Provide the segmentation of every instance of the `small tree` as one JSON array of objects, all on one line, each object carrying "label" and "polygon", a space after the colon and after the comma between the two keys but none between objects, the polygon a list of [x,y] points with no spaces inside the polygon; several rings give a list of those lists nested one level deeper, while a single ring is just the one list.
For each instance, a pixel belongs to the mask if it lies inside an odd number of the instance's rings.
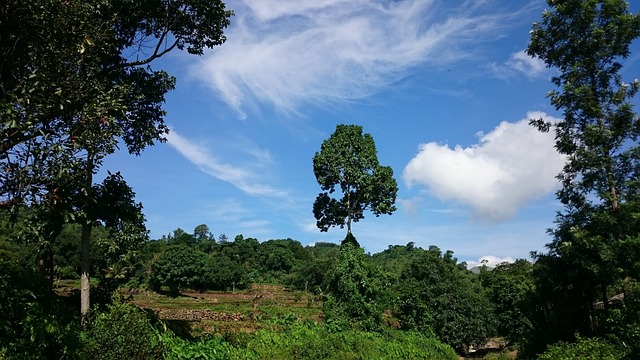
[{"label": "small tree", "polygon": [[[319,229],[324,232],[333,226],[347,227],[347,238],[351,232],[351,223],[356,222],[364,218],[364,211],[368,209],[377,216],[384,214],[391,214],[396,210],[395,203],[397,187],[391,167],[379,165],[376,148],[373,139],[370,134],[362,134],[362,126],[352,125],[338,125],[332,136],[321,144],[321,151],[316,153],[313,159],[314,174],[323,192],[318,195],[314,203],[313,210]],[[330,196],[336,192],[336,187],[341,198],[333,198]]]},{"label": "small tree", "polygon": [[215,240],[215,238],[206,224],[200,224],[194,228],[194,230],[193,234],[197,243],[199,243],[206,240],[211,240],[211,239]]},{"label": "small tree", "polygon": [[495,308],[495,317],[497,320],[497,329],[498,335],[503,336],[511,342],[516,343],[526,340],[526,335],[532,324],[530,320],[527,316],[528,309],[531,305],[529,299],[534,290],[533,269],[533,264],[524,259],[519,259],[512,263],[504,263],[499,265],[492,270],[485,268],[481,270],[480,277],[482,284],[488,291],[489,296]]},{"label": "small tree", "polygon": [[152,266],[152,272],[150,282],[151,288],[157,291],[165,285],[168,289],[170,294],[176,296],[182,290],[186,288],[195,288],[202,289],[202,278],[206,273],[206,269],[207,255],[193,248],[183,245],[174,245],[165,251]]},{"label": "small tree", "polygon": [[148,232],[144,223],[145,221],[142,211],[142,203],[135,203],[135,193],[128,185],[119,172],[114,174],[109,173],[102,183],[94,185],[92,190],[94,195],[95,201],[89,212],[95,225],[104,224],[104,230],[97,232],[92,246],[98,256],[94,256],[96,263],[100,265],[101,275],[102,280],[100,284],[105,296],[110,296],[111,292],[130,277],[139,261],[139,254],[144,244],[148,239]]}]

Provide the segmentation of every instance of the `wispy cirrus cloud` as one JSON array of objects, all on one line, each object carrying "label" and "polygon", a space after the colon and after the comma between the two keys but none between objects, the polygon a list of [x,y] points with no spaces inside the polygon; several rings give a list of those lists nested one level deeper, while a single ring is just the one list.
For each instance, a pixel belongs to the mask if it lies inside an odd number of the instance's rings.
[{"label": "wispy cirrus cloud", "polygon": [[[255,195],[273,197],[278,197],[285,196],[286,192],[259,181],[262,176],[250,168],[246,167],[242,167],[223,162],[216,157],[206,148],[193,142],[182,136],[172,129],[167,136],[168,144],[175,149],[188,160],[198,167],[202,171],[218,179],[229,183],[246,193],[250,195]],[[266,157],[271,158],[264,152],[252,154],[261,160]],[[256,164],[260,164],[259,160]]]},{"label": "wispy cirrus cloud", "polygon": [[555,124],[559,120],[541,112],[529,112],[526,118],[515,123],[503,122],[488,134],[479,133],[479,143],[468,147],[441,145],[433,142],[420,145],[418,153],[405,167],[403,174],[406,185],[420,184],[425,185],[432,194],[441,200],[451,200],[470,206],[476,219],[488,222],[501,222],[512,218],[523,205],[551,192],[559,186],[555,177],[560,171],[566,159],[555,150],[553,133],[541,133],[528,124],[529,119],[542,118]]},{"label": "wispy cirrus cloud", "polygon": [[245,0],[234,4],[235,16],[227,33],[228,40],[224,45],[207,54],[191,71],[211,88],[242,117],[246,117],[246,109],[258,104],[269,104],[281,111],[295,113],[301,105],[309,103],[344,102],[363,98],[404,77],[414,66],[449,63],[474,56],[474,45],[497,37],[509,22],[504,20],[517,15],[517,11],[496,8],[488,1],[466,1],[455,7],[436,0],[414,0],[392,1],[368,0],[320,0],[309,2],[294,0]]}]

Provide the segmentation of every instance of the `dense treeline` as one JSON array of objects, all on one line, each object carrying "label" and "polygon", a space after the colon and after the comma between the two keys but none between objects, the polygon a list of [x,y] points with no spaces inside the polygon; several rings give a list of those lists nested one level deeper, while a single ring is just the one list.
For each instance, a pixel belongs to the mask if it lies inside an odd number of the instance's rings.
[{"label": "dense treeline", "polygon": [[[354,242],[346,241],[342,244],[322,243],[304,246],[293,238],[262,241],[237,234],[231,242],[224,233],[216,239],[206,225],[198,225],[191,234],[179,228],[160,239],[148,241],[124,258],[96,258],[92,272],[96,282],[96,311],[109,311],[115,307],[137,318],[124,304],[111,306],[113,290],[119,286],[143,288],[176,296],[182,291],[241,291],[254,283],[286,284],[291,290],[315,294],[323,302],[324,325],[336,331],[351,329],[364,332],[411,331],[447,344],[462,354],[494,337],[503,337],[512,348],[520,349],[522,358],[531,358],[559,338],[558,334],[572,330],[575,324],[561,322],[562,317],[553,316],[563,309],[551,307],[555,290],[547,288],[549,264],[541,261],[533,263],[523,259],[491,269],[484,267],[472,273],[448,251],[444,252],[434,246],[424,250],[414,244],[392,245],[380,253],[368,254]],[[7,357],[22,354],[36,355],[52,351],[67,351],[78,334],[84,333],[68,305],[75,295],[60,297],[51,292],[50,275],[35,262],[33,245],[8,241],[11,227],[5,227],[0,242],[2,274],[0,279],[3,299],[1,326],[6,330],[0,344]],[[637,330],[637,315],[640,307],[633,304],[638,292],[629,286],[626,304],[611,302],[620,321],[613,330],[605,318],[594,318],[594,329],[608,335],[609,342],[592,341],[581,337],[581,347],[592,349],[606,343],[606,350],[624,356],[634,350],[633,337]],[[79,226],[68,225],[52,245],[56,280],[68,281],[79,278]],[[34,333],[42,346],[31,349],[31,337]],[[108,236],[106,229],[94,232],[96,243],[100,242],[99,235]],[[101,326],[117,326],[105,323],[109,318],[99,317]],[[115,276],[113,268],[129,268]],[[601,309],[602,317],[613,312]],[[167,340],[166,344],[178,344],[177,340]],[[148,331],[159,331],[150,324]]]}]

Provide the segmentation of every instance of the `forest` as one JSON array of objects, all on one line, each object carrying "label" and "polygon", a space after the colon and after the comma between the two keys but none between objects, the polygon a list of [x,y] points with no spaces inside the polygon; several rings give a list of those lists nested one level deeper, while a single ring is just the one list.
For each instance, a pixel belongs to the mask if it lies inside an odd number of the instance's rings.
[{"label": "forest", "polygon": [[460,359],[638,359],[640,352],[640,121],[633,106],[640,82],[622,79],[623,60],[631,56],[630,45],[640,37],[640,14],[629,13],[629,4],[621,0],[547,0],[549,8],[532,27],[526,53],[556,70],[547,98],[563,118],[555,124],[532,118],[530,124],[542,132],[554,132],[556,150],[567,157],[556,196],[560,204],[546,249],[514,262],[468,269],[450,250],[414,245],[421,239],[371,254],[361,248],[354,223],[394,214],[398,187],[391,167],[380,165],[374,138],[358,125],[339,125],[310,160],[320,191],[310,208],[319,231],[342,228],[346,235],[334,243],[303,244],[295,239],[258,239],[238,233],[232,239],[220,231],[216,237],[207,224],[194,225],[194,230],[178,228],[158,239],[150,239],[142,206],[120,172],[108,172],[103,180],[96,179],[105,158],[119,150],[138,156],[146,147],[166,141],[165,95],[175,87],[175,77],[154,67],[164,55],[182,51],[197,57],[207,49],[225,45],[225,32],[234,15],[220,0],[14,0],[0,4],[0,109],[2,140],[0,152],[0,359]]}]

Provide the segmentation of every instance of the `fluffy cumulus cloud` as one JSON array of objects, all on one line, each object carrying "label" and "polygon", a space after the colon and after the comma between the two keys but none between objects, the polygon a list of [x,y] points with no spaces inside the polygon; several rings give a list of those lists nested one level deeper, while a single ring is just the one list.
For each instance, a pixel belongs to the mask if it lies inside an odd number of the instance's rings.
[{"label": "fluffy cumulus cloud", "polygon": [[542,112],[530,112],[526,118],[514,123],[502,122],[490,133],[480,134],[478,143],[468,147],[457,146],[453,147],[432,142],[420,145],[418,153],[406,166],[403,173],[404,180],[408,186],[417,184],[426,186],[433,195],[442,200],[452,200],[466,205],[471,208],[476,219],[488,222],[500,222],[512,218],[522,206],[535,199],[551,192],[559,185],[555,177],[560,172],[565,160],[554,148],[554,133],[541,133],[528,124],[530,118],[543,118],[548,121],[555,122],[560,121]]},{"label": "fluffy cumulus cloud", "polygon": [[245,0],[234,3],[235,15],[227,32],[228,42],[203,56],[202,62],[193,67],[193,75],[204,82],[243,117],[247,109],[256,104],[269,104],[284,112],[294,112],[304,103],[339,102],[362,98],[375,92],[381,87],[401,78],[415,65],[446,63],[474,56],[472,45],[493,38],[509,23],[506,18],[516,16],[517,12],[505,13],[484,1],[466,1],[454,6],[435,0],[382,1],[378,0],[322,0],[310,1],[288,0]]}]

